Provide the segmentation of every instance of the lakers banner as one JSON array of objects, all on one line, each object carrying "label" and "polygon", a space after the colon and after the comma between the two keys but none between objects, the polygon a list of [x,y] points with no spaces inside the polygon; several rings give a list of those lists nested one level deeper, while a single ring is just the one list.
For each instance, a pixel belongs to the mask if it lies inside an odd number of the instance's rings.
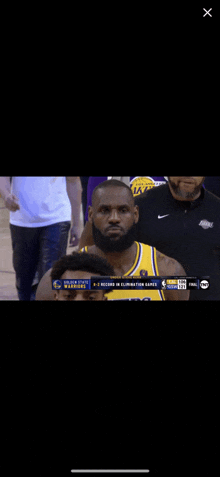
[{"label": "lakers banner", "polygon": [[137,176],[131,180],[130,186],[133,194],[134,196],[135,197],[155,187],[165,184],[166,183],[165,179],[164,181],[159,181],[154,179],[154,178],[146,176]]}]

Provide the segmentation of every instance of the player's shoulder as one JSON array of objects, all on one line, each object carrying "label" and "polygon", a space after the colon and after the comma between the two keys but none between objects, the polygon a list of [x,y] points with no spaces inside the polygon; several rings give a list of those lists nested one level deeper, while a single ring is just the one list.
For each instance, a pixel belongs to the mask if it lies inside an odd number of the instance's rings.
[{"label": "player's shoulder", "polygon": [[159,275],[164,276],[179,276],[186,275],[184,269],[180,263],[176,260],[156,250],[156,255],[159,274]]},{"label": "player's shoulder", "polygon": [[86,246],[80,249],[79,252],[82,253],[96,254],[96,246],[94,245],[90,245],[92,246]]}]

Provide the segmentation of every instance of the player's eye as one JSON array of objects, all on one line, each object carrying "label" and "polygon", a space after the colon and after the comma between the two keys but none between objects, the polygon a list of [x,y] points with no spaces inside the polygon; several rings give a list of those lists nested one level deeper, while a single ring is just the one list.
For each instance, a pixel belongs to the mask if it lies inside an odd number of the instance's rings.
[{"label": "player's eye", "polygon": [[105,206],[104,206],[101,208],[101,212],[104,213],[108,213],[109,211],[109,207]]},{"label": "player's eye", "polygon": [[95,301],[96,299],[96,295],[92,294],[94,295],[89,295],[89,301]]},{"label": "player's eye", "polygon": [[128,209],[127,207],[121,207],[120,210],[120,212],[125,213],[129,210]]}]

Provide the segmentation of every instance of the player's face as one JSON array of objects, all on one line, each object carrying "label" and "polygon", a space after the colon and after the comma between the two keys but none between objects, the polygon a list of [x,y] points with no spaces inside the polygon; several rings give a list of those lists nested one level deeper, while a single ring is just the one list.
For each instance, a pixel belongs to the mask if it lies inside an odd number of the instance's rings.
[{"label": "player's face", "polygon": [[[108,299],[104,295],[105,292],[102,290],[79,290],[67,289],[65,290],[56,290],[54,296],[54,300],[59,301],[104,301]],[[62,275],[61,279],[71,280],[78,279],[80,280],[91,279],[92,276],[99,276],[96,274],[83,271],[72,271],[68,270]]]},{"label": "player's face", "polygon": [[201,190],[202,185],[205,179],[205,177],[195,176],[174,176],[170,177],[169,175],[168,179],[169,183],[169,186],[174,197],[178,200],[194,200],[200,196]]},{"label": "player's face", "polygon": [[89,210],[89,219],[93,226],[93,232],[95,244],[106,252],[115,251],[123,251],[130,247],[134,240],[134,229],[139,217],[138,211],[138,207],[134,205],[132,198],[127,189],[112,186],[105,189],[98,189],[93,205]]}]

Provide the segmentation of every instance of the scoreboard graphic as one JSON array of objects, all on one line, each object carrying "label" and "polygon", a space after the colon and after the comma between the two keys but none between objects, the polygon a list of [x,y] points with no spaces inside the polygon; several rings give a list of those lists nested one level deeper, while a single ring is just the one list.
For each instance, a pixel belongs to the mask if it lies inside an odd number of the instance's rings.
[{"label": "scoreboard graphic", "polygon": [[210,288],[210,277],[142,277],[138,276],[126,277],[102,277],[97,276],[84,280],[83,279],[77,280],[54,280],[52,284],[52,290],[63,289],[70,289],[99,290],[132,290],[136,289],[141,290],[193,290],[206,290]]}]

